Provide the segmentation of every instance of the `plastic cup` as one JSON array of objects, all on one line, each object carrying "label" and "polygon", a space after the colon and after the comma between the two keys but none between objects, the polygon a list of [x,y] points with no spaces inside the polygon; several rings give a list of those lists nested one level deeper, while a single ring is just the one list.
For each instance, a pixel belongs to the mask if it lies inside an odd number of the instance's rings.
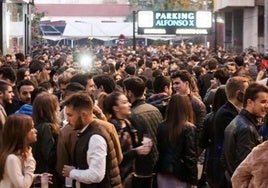
[{"label": "plastic cup", "polygon": [[151,137],[150,139],[149,135],[145,134],[143,137],[143,139],[142,143],[145,147],[149,146],[150,141],[151,143]]},{"label": "plastic cup", "polygon": [[72,187],[72,182],[73,180],[71,178],[67,177],[65,177],[65,187]]},{"label": "plastic cup", "polygon": [[46,175],[42,175],[41,178],[41,188],[48,188],[49,187],[48,176]]}]

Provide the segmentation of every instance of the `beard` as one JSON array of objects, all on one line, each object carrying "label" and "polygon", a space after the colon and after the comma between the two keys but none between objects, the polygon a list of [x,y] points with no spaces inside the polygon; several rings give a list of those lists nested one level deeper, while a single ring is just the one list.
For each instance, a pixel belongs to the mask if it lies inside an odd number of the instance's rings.
[{"label": "beard", "polygon": [[82,122],[82,120],[81,116],[79,116],[75,124],[74,129],[75,130],[81,130],[84,126]]}]

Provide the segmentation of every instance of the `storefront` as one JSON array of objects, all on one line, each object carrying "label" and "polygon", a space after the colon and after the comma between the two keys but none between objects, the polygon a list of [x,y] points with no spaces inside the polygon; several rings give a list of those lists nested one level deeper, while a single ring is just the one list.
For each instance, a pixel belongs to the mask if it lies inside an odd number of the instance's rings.
[{"label": "storefront", "polygon": [[224,35],[223,33],[224,48],[228,51],[237,52],[241,52],[247,48],[251,48],[259,52],[264,53],[264,22],[265,24],[264,15],[264,1],[262,0],[256,1],[258,0],[245,0],[241,1],[227,0],[218,0],[214,2],[214,10],[219,14],[220,14],[223,19],[224,29],[223,28]]},{"label": "storefront", "polygon": [[0,27],[1,25],[1,31],[0,48],[2,55],[9,54],[14,54],[20,52],[24,53],[28,53],[30,44],[30,34],[31,12],[30,7],[32,3],[33,5],[33,0],[4,0],[1,4],[1,10],[2,12],[0,20],[1,22]]}]

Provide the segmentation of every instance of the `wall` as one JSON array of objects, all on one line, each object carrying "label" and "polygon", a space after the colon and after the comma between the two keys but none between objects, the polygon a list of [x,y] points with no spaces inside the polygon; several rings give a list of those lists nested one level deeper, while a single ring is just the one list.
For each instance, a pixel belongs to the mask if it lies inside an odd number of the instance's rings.
[{"label": "wall", "polygon": [[215,0],[214,10],[218,10],[230,7],[254,7],[255,5],[255,0]]},{"label": "wall", "polygon": [[243,42],[243,47],[244,49],[249,47],[250,46],[255,47],[257,50],[258,46],[258,7],[253,7],[255,8],[245,8],[244,11],[244,25],[243,29],[244,33]]}]

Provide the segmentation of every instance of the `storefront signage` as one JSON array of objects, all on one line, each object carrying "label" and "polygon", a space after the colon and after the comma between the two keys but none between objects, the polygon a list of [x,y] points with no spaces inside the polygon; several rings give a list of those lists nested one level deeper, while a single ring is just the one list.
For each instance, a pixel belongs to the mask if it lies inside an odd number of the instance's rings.
[{"label": "storefront signage", "polygon": [[185,31],[185,34],[197,34],[195,33],[202,34],[207,34],[209,29],[212,27],[212,13],[208,11],[152,11],[138,11],[138,34],[169,34],[167,35],[174,34],[184,34],[183,32]]},{"label": "storefront signage", "polygon": [[155,15],[155,19],[154,23],[155,27],[184,27],[188,28],[191,27],[195,27],[195,12],[155,12],[154,15]]}]

